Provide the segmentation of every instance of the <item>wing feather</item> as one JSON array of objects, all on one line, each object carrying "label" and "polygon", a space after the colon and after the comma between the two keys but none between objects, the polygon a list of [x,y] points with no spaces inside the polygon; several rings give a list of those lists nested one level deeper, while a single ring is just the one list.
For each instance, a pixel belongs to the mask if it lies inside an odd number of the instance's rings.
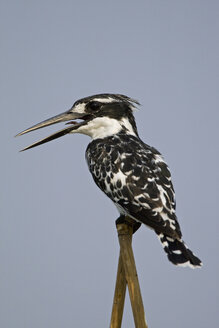
[{"label": "wing feather", "polygon": [[163,232],[170,236],[180,238],[181,234],[178,222],[175,213],[175,199],[173,185],[172,185],[170,172],[160,153],[156,149],[145,144],[137,138],[133,136],[122,135],[105,138],[101,143],[101,139],[91,142],[87,150],[87,160],[89,168],[96,183],[103,192],[121,209],[128,215],[152,228],[158,232]]}]

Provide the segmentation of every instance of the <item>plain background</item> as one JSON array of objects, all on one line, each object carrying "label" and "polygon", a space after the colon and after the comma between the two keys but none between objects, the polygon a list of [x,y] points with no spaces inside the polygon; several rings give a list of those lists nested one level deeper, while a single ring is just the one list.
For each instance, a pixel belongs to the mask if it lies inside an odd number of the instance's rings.
[{"label": "plain background", "polygon": [[[201,271],[174,267],[167,259],[153,231],[143,226],[134,237],[133,243],[148,325],[153,328],[166,327],[216,327],[218,323],[218,228],[218,129],[219,35],[218,26],[219,2],[210,0],[158,1],[26,1],[1,1],[0,16],[1,50],[1,88],[0,106],[1,112],[1,209],[0,234],[0,328],[36,328],[81,327],[100,328],[109,326],[119,249],[114,222],[118,215],[112,203],[96,187],[86,166],[84,153],[90,138],[79,135],[67,136],[24,153],[17,152],[23,147],[63,127],[61,124],[14,139],[14,135],[29,126],[66,110],[79,98],[102,92],[122,93],[139,100],[142,105],[136,116],[140,136],[145,142],[158,148],[164,156],[170,167],[176,192],[177,214],[182,228],[184,240],[203,261],[204,265]],[[127,299],[125,308],[123,328],[134,327],[130,305]]]}]

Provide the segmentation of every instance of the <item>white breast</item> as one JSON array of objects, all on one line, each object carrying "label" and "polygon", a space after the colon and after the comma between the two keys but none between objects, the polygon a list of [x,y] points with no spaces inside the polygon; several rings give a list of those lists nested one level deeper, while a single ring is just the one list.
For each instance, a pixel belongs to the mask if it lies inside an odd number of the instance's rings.
[{"label": "white breast", "polygon": [[131,125],[128,120],[123,118],[121,121],[116,120],[116,119],[105,117],[97,117],[91,121],[75,130],[72,131],[72,133],[81,133],[90,136],[92,139],[103,138],[113,135],[114,135],[120,132],[124,126],[126,129],[127,134],[129,134],[136,135]]}]

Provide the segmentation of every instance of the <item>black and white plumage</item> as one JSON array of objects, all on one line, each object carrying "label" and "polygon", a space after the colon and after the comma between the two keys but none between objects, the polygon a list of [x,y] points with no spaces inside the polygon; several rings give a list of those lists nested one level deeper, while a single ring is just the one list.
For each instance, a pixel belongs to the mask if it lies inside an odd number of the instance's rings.
[{"label": "black and white plumage", "polygon": [[145,224],[156,232],[169,259],[173,264],[181,266],[200,267],[202,263],[187,247],[182,239],[182,235],[178,221],[175,212],[175,197],[169,169],[160,153],[154,148],[147,145],[139,138],[135,121],[133,114],[133,110],[138,103],[137,101],[123,95],[113,94],[100,94],[78,100],[69,111],[54,117],[36,125],[20,133],[19,135],[59,122],[66,121],[73,119],[83,119],[79,124],[74,121],[68,122],[70,126],[46,138],[39,141],[24,149],[25,150],[31,148],[69,133],[82,133],[90,136],[92,140],[88,146],[86,152],[86,157],[89,168],[95,182],[98,186],[113,202],[119,210],[121,217],[128,216],[135,220],[136,222]]}]

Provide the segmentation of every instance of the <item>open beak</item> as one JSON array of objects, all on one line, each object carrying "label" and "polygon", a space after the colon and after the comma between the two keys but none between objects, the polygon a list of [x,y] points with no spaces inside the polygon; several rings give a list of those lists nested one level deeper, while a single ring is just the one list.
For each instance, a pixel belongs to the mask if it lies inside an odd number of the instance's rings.
[{"label": "open beak", "polygon": [[[22,151],[32,148],[50,141],[56,139],[69,133],[71,133],[71,131],[76,130],[81,126],[86,124],[89,119],[89,116],[81,113],[72,112],[71,110],[65,112],[48,119],[37,124],[17,134],[16,137],[27,133],[47,126],[61,122],[71,121],[65,124],[71,124],[71,126],[70,126],[52,134],[47,137],[36,142],[28,146],[21,150]],[[81,119],[85,121],[83,121],[78,123],[71,120],[75,120],[76,119]]]}]

